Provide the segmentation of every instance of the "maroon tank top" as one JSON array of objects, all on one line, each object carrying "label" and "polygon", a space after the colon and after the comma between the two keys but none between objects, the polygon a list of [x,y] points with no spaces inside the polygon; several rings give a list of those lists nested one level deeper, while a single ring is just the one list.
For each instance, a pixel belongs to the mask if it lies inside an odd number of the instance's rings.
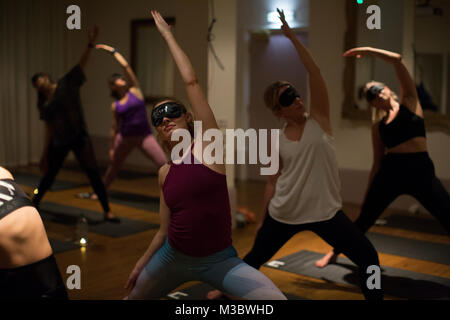
[{"label": "maroon tank top", "polygon": [[216,172],[202,164],[195,164],[193,155],[190,151],[187,156],[191,156],[191,164],[176,164],[172,163],[163,186],[163,195],[171,214],[168,232],[168,240],[170,245],[178,251],[188,256],[201,257],[207,256],[223,250],[232,245],[231,234],[231,220],[229,199],[226,176]]}]

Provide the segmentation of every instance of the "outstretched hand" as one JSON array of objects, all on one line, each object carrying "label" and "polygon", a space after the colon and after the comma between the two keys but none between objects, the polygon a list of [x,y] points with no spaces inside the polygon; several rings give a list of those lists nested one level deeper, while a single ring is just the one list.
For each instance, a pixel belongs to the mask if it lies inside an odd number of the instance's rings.
[{"label": "outstretched hand", "polygon": [[98,36],[99,30],[99,28],[96,24],[95,26],[89,29],[88,34],[89,43],[93,44],[96,40]]},{"label": "outstretched hand", "polygon": [[158,29],[162,36],[164,36],[171,33],[171,29],[170,27],[158,11],[154,10],[151,10],[151,14],[153,17],[155,21],[155,23]]},{"label": "outstretched hand", "polygon": [[110,53],[114,52],[115,49],[112,47],[107,45],[101,44],[99,44],[94,47],[97,49],[101,49],[106,51]]},{"label": "outstretched hand", "polygon": [[367,49],[369,48],[365,48],[361,47],[362,48],[354,48],[349,50],[344,53],[344,57],[355,57],[359,59],[363,57],[369,53]]},{"label": "outstretched hand", "polygon": [[284,10],[281,10],[277,8],[277,12],[279,13],[279,19],[280,19],[282,23],[282,27],[281,28],[286,37],[290,38],[293,34],[293,33],[285,18]]}]

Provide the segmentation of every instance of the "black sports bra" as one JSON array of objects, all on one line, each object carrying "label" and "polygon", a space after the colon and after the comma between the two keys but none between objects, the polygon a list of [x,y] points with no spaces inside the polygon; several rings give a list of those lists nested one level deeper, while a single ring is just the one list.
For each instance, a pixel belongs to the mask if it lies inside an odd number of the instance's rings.
[{"label": "black sports bra", "polygon": [[22,207],[29,206],[34,206],[26,194],[14,181],[9,179],[0,180],[0,220],[12,212]]},{"label": "black sports bra", "polygon": [[382,140],[384,144],[387,148],[392,148],[413,138],[418,137],[426,137],[424,118],[420,117],[411,111],[405,106],[401,105],[399,111],[397,115],[391,123],[386,124],[386,117],[380,122],[379,127],[379,132]]}]

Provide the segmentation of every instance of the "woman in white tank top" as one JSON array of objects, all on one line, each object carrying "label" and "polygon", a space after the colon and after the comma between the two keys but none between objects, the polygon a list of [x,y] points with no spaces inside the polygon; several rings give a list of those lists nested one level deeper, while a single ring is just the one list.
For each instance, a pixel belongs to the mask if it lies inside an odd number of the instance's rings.
[{"label": "woman in white tank top", "polygon": [[263,202],[263,215],[253,248],[243,260],[257,269],[274,255],[292,236],[301,231],[308,230],[315,232],[334,248],[339,247],[346,256],[359,266],[360,283],[361,289],[366,299],[383,299],[382,289],[369,290],[366,283],[368,277],[367,268],[373,265],[379,266],[378,255],[371,243],[341,210],[340,184],[330,119],[328,91],[319,68],[310,54],[286,23],[283,12],[279,11],[281,20],[283,24],[282,29],[287,38],[291,40],[309,74],[309,82],[311,101],[309,115],[302,99],[293,86],[287,82],[279,81],[269,86],[264,94],[265,102],[276,117],[284,119],[286,124],[280,137],[280,171],[268,179]]}]

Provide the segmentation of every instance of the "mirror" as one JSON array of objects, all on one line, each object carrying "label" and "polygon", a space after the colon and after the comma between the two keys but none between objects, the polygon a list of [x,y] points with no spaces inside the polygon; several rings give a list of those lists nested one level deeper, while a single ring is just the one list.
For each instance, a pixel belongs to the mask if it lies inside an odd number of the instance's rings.
[{"label": "mirror", "polygon": [[[164,40],[157,29],[153,19],[144,19],[142,20],[132,20],[131,25],[131,65],[140,83],[146,102],[150,104],[161,97],[169,97],[174,95],[174,79],[175,67],[174,62],[167,46]],[[174,31],[175,18],[164,18],[169,25],[170,25]]]},{"label": "mirror", "polygon": [[[415,79],[420,101],[424,110],[426,124],[429,131],[443,131],[450,134],[450,47],[446,34],[450,28],[450,1],[440,0],[425,1],[415,0],[402,1],[372,0],[365,1],[363,5],[356,5],[355,1],[347,0],[346,6],[347,26],[343,51],[360,46],[371,46],[401,53],[409,70]],[[400,93],[400,87],[393,67],[379,59],[371,57],[366,57],[362,59],[345,59],[344,80],[344,92],[345,96],[342,114],[343,118],[359,121],[366,123],[372,120],[372,111],[359,91],[364,84],[371,80],[376,80],[385,83],[395,92]],[[369,30],[366,25],[366,19],[370,16],[366,13],[367,7],[372,4],[378,5],[382,10],[382,30]]]}]

